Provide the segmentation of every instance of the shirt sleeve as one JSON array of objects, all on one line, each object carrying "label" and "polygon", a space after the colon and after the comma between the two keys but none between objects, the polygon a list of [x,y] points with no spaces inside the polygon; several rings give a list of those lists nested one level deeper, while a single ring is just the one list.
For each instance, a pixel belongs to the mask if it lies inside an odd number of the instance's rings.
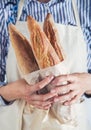
[{"label": "shirt sleeve", "polygon": [[1,96],[0,97],[0,106],[5,106],[6,104],[4,100],[3,100]]},{"label": "shirt sleeve", "polygon": [[4,11],[6,19],[7,26],[11,23],[15,24],[17,19],[18,6],[19,0],[18,1],[17,3],[17,0],[15,0],[15,2],[8,3],[7,1],[7,4],[5,6]]},{"label": "shirt sleeve", "polygon": [[[8,50],[8,44],[9,46],[8,42],[9,43],[7,38],[8,37],[4,36],[3,31],[1,35],[0,33],[0,40],[1,38],[0,45],[0,86],[2,87],[6,85],[7,84],[6,73],[6,61]],[[4,100],[0,95],[0,106],[3,105],[8,105],[8,103],[4,101]],[[4,28],[3,29],[4,31]]]},{"label": "shirt sleeve", "polygon": [[84,94],[86,98],[91,98],[91,94],[85,94],[87,93]]}]

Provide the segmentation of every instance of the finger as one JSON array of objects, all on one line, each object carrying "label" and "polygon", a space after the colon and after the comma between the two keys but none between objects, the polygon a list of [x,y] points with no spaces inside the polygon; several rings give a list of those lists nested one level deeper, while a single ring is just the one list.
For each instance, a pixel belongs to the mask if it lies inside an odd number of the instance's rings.
[{"label": "finger", "polygon": [[57,76],[51,83],[53,86],[57,86],[65,84],[67,84],[68,77],[67,79],[68,75],[59,75],[61,76]]},{"label": "finger", "polygon": [[50,105],[46,106],[45,105],[44,109],[47,110],[52,106]]},{"label": "finger", "polygon": [[71,74],[67,75],[67,81],[72,83],[72,82],[76,81],[78,77],[77,77],[75,73],[73,74]]},{"label": "finger", "polygon": [[34,106],[43,108],[47,106],[51,105],[52,102],[50,101],[42,102],[44,101],[33,101],[29,100],[31,101],[27,101],[28,103]]},{"label": "finger", "polygon": [[75,81],[77,78],[75,75],[71,74],[67,74],[65,75],[61,75],[57,77],[53,80],[51,84],[57,86],[66,84],[71,82],[71,83]]},{"label": "finger", "polygon": [[67,102],[64,103],[64,105],[71,105],[78,102],[80,99],[80,95],[75,96],[72,100],[71,100]]},{"label": "finger", "polygon": [[78,94],[78,91],[72,91],[64,95],[56,97],[55,99],[54,97],[54,102],[59,102],[63,103],[68,101],[72,99],[72,98]]},{"label": "finger", "polygon": [[69,85],[59,86],[58,86],[51,90],[51,92],[52,92],[56,91],[58,95],[59,94],[65,94],[71,91],[72,90],[74,90],[75,86],[74,84],[67,84]]},{"label": "finger", "polygon": [[44,95],[42,94],[38,95],[36,94],[31,95],[33,96],[28,97],[30,100],[35,101],[46,101],[56,96],[58,94],[54,93],[49,93],[45,94]]},{"label": "finger", "polygon": [[35,107],[40,109],[47,110],[52,106],[50,105],[48,105],[44,107],[39,106],[35,106]]},{"label": "finger", "polygon": [[30,92],[34,92],[43,88],[47,85],[53,80],[54,76],[49,76],[47,77],[41,81],[30,87]]}]

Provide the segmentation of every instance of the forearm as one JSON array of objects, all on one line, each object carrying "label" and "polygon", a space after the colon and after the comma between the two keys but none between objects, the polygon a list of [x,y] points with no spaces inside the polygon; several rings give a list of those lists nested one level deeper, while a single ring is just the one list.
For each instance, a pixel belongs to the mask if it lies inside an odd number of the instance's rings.
[{"label": "forearm", "polygon": [[0,105],[8,105],[12,103],[12,101],[7,101],[7,99],[5,99],[3,95],[4,95],[3,91],[4,93],[3,88],[6,86],[1,86],[3,87],[0,87]]},{"label": "forearm", "polygon": [[1,87],[0,88],[0,95],[5,102],[8,103],[6,102],[11,102],[15,100],[20,98],[18,95],[18,86],[19,88],[20,84],[18,84],[18,81],[14,81],[16,82],[9,83]]}]

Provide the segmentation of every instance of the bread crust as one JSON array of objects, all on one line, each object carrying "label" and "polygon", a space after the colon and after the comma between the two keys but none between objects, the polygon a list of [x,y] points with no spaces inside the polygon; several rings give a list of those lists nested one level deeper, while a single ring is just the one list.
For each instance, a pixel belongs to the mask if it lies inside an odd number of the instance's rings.
[{"label": "bread crust", "polygon": [[35,20],[30,16],[27,17],[28,28],[30,33],[31,41],[31,46],[35,57],[40,69],[45,68],[56,65],[56,64],[60,63],[60,60],[54,49],[51,44],[47,37],[43,31],[43,30],[39,25],[37,21]]},{"label": "bread crust", "polygon": [[59,45],[59,40],[60,42],[58,32],[53,18],[51,14],[49,12],[46,17],[43,25],[43,29],[51,44],[55,50],[61,62],[62,61],[64,60],[64,53],[63,49],[61,45]]},{"label": "bread crust", "polygon": [[31,47],[29,44],[28,40],[19,32],[13,24],[11,24],[10,23],[9,28],[10,39],[15,52],[16,57],[19,67],[20,70],[22,74],[26,74],[30,73],[39,69],[38,65],[33,54]]}]

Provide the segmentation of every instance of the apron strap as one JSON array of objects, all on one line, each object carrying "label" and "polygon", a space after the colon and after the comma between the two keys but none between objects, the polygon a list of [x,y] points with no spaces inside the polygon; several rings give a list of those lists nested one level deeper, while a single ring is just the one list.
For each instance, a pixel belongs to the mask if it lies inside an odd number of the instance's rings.
[{"label": "apron strap", "polygon": [[18,11],[17,16],[18,14],[17,19],[18,22],[20,18],[20,16],[21,16],[24,4],[24,1],[26,0],[20,0],[18,6]]},{"label": "apron strap", "polygon": [[75,19],[78,27],[81,27],[79,15],[77,7],[76,0],[72,0],[72,2],[74,13]]},{"label": "apron strap", "polygon": [[[78,27],[80,27],[80,21],[79,14],[77,9],[76,0],[72,0],[72,4],[73,8],[76,21]],[[19,21],[22,11],[24,4],[24,0],[20,0],[18,7],[18,14],[17,21]]]}]

